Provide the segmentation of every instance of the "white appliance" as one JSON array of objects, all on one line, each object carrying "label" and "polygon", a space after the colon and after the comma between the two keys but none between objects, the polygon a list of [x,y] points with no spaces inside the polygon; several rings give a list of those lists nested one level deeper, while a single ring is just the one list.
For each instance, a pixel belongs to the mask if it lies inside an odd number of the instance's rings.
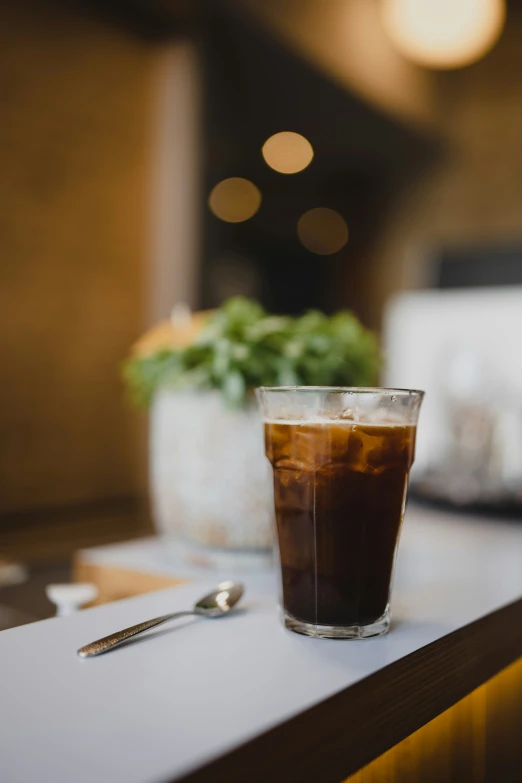
[{"label": "white appliance", "polygon": [[387,359],[383,383],[388,386],[423,389],[427,392],[419,422],[416,462],[412,474],[412,484],[431,495],[458,503],[522,503],[522,286],[414,291],[399,294],[390,301],[385,314],[384,348]]}]

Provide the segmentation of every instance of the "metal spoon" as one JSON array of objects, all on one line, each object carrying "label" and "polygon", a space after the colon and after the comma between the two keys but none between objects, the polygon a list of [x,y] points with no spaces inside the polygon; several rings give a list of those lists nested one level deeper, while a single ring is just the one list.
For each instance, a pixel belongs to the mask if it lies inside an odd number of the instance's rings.
[{"label": "metal spoon", "polygon": [[238,603],[244,592],[243,584],[227,581],[219,584],[216,590],[200,599],[191,610],[177,612],[157,617],[130,627],[93,642],[79,649],[77,653],[81,658],[91,657],[101,654],[119,645],[123,642],[152,628],[177,618],[190,615],[194,615],[209,618],[216,618],[224,616]]}]

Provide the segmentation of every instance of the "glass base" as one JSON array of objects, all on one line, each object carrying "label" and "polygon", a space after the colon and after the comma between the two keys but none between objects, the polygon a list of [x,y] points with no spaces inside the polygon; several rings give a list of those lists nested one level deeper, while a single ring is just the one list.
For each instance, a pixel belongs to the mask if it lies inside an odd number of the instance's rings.
[{"label": "glass base", "polygon": [[294,617],[283,609],[283,620],[285,627],[297,633],[319,638],[352,639],[362,639],[384,635],[389,631],[390,625],[390,609],[388,604],[383,615],[374,622],[366,625],[335,626],[319,625],[302,621]]}]

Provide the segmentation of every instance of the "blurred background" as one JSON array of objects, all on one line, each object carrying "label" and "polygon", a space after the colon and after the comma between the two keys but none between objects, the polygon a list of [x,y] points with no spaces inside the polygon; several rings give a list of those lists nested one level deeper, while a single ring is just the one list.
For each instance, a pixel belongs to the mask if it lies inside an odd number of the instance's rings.
[{"label": "blurred background", "polygon": [[[0,390],[0,559],[3,563],[0,628],[54,613],[42,586],[69,578],[72,554],[79,548],[149,534],[146,421],[126,403],[119,369],[133,342],[181,301],[195,310],[214,308],[234,293],[257,299],[271,312],[298,314],[309,308],[353,310],[365,325],[381,333],[387,354],[382,382],[439,390],[472,413],[463,439],[488,453],[443,500],[463,504],[478,501],[519,506],[521,482],[518,337],[522,313],[522,4],[518,0],[139,0],[22,0],[0,6],[0,194],[1,212],[0,359],[4,374]],[[419,493],[439,498],[445,475],[425,455],[448,453],[437,439],[439,412],[427,408],[426,442],[431,431],[434,445],[419,453]],[[510,413],[499,422],[470,398],[487,385],[489,399]],[[486,471],[492,482],[488,498],[475,497]],[[463,465],[466,447],[462,440],[452,445]],[[499,397],[501,390],[515,389],[509,400]],[[497,447],[504,434],[510,449]],[[436,386],[442,375],[451,388]],[[476,353],[487,342],[487,356]]]}]

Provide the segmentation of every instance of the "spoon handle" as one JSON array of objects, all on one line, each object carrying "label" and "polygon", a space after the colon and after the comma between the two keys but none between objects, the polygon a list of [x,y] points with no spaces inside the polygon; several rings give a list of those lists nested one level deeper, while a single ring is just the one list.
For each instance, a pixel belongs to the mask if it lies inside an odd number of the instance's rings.
[{"label": "spoon handle", "polygon": [[194,611],[182,611],[157,617],[135,625],[109,635],[93,642],[79,649],[77,653],[81,658],[92,657],[101,654],[119,645],[123,642],[148,630],[171,620],[184,616],[196,614]]}]

